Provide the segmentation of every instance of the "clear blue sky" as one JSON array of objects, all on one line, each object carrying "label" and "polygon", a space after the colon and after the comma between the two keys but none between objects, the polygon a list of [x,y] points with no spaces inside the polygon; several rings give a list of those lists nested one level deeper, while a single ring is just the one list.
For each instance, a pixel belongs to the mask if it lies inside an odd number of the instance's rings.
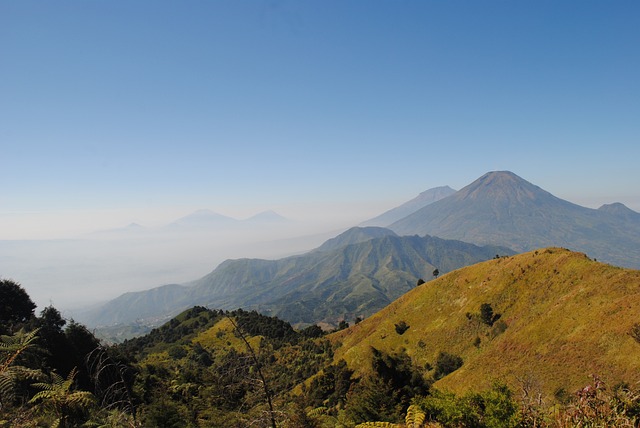
[{"label": "clear blue sky", "polygon": [[[640,211],[640,1],[458,1],[454,0],[376,1],[323,0],[319,1],[64,1],[0,0],[0,239],[59,226],[66,221],[87,229],[107,222],[150,221],[154,212],[171,216],[201,207],[239,216],[271,208],[295,218],[307,207],[327,216],[358,206],[369,208],[371,216],[407,200],[429,188],[446,184],[459,189],[489,170],[510,170],[560,197],[589,207],[618,200]],[[74,213],[84,213],[83,224]]]}]

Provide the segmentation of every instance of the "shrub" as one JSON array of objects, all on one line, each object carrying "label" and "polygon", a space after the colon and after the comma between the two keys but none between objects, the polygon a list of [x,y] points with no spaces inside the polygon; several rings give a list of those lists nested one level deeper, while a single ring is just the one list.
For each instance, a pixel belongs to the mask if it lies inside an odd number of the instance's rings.
[{"label": "shrub", "polygon": [[406,323],[405,321],[401,321],[397,324],[395,324],[395,328],[396,332],[400,335],[404,334],[410,327]]},{"label": "shrub", "polygon": [[495,320],[494,319],[494,313],[491,304],[487,303],[483,303],[480,308],[480,317],[483,323],[487,325],[492,326]]},{"label": "shrub", "polygon": [[629,333],[632,338],[637,342],[640,343],[640,325],[639,323],[635,323],[632,327]]},{"label": "shrub", "polygon": [[440,352],[437,357],[436,362],[434,374],[434,379],[438,380],[460,368],[463,364],[463,359],[459,356],[458,356],[444,352]]},{"label": "shrub", "polygon": [[491,330],[490,335],[491,338],[494,338],[503,333],[507,328],[507,324],[502,320],[498,320],[500,321],[496,322]]}]

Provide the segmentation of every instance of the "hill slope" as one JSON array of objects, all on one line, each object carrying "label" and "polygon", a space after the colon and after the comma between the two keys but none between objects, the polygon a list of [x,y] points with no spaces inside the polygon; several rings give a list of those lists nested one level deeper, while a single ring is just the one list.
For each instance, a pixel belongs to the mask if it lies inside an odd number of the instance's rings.
[{"label": "hill slope", "polygon": [[[590,260],[583,254],[555,248],[549,249],[489,261],[457,270],[412,290],[375,315],[352,327],[331,336],[333,341],[342,343],[334,358],[344,358],[354,368],[362,371],[370,357],[372,346],[389,353],[404,347],[417,365],[434,364],[439,351],[461,356],[465,362],[461,368],[437,382],[435,386],[459,392],[489,388],[494,380],[506,382],[515,390],[519,389],[523,380],[530,382],[549,397],[562,388],[570,393],[589,382],[591,373],[600,376],[611,385],[619,381],[640,382],[640,346],[628,334],[640,317],[640,271],[615,267]],[[492,326],[482,323],[479,314],[482,303],[488,303],[500,317]],[[409,327],[401,336],[394,327],[403,320]]]},{"label": "hill slope", "polygon": [[353,227],[335,237],[328,240],[315,250],[313,251],[329,251],[336,250],[347,245],[361,243],[375,238],[379,238],[387,236],[397,236],[394,232],[389,229],[381,227]]},{"label": "hill slope", "polygon": [[430,204],[453,194],[455,190],[448,186],[441,186],[424,191],[412,200],[406,202],[399,206],[389,210],[380,215],[375,217],[360,224],[360,226],[376,226],[385,227],[405,217]]},{"label": "hill slope", "polygon": [[503,171],[488,173],[454,194],[431,204],[392,224],[388,227],[400,235],[429,234],[448,239],[457,239],[482,245],[503,245],[518,251],[528,251],[538,248],[553,246],[563,247],[584,252],[595,258],[625,267],[640,268],[640,220],[634,216],[612,213],[610,209],[592,209],[583,207],[558,198],[512,173]]},{"label": "hill slope", "polygon": [[190,293],[191,299],[215,308],[230,309],[239,307],[277,316],[293,323],[315,323],[320,321],[335,324],[342,319],[352,319],[356,316],[369,316],[415,286],[418,278],[431,279],[434,268],[446,272],[491,258],[496,254],[512,253],[507,249],[490,246],[480,247],[458,241],[448,241],[433,237],[409,237],[385,236],[359,243],[348,245],[332,251],[272,261],[246,259],[226,262],[210,274],[194,283]]},{"label": "hill slope", "polygon": [[[367,240],[325,251],[314,251],[303,255],[274,260],[250,259],[229,260],[224,262],[208,275],[181,288],[168,288],[172,295],[162,300],[160,288],[126,295],[107,303],[92,317],[83,321],[93,325],[108,325],[114,322],[128,322],[139,318],[143,308],[147,317],[173,315],[186,308],[197,305],[220,309],[254,309],[266,314],[275,315],[293,323],[309,323],[326,322],[334,324],[343,319],[350,320],[357,316],[367,316],[377,311],[416,285],[418,279],[430,280],[436,268],[442,273],[492,258],[497,254],[514,254],[511,250],[501,247],[490,246],[482,247],[462,242],[431,237],[399,237],[391,234],[377,238],[369,238],[369,233],[381,233],[377,228],[363,232],[348,230],[343,241],[349,242],[356,237]],[[162,301],[155,312],[148,306],[151,301]]]}]

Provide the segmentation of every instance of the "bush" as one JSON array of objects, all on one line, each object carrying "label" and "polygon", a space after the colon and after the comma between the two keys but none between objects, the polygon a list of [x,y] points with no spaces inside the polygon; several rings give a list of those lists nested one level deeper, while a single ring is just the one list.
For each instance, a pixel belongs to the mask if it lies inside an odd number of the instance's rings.
[{"label": "bush", "polygon": [[404,334],[410,327],[406,323],[405,321],[401,321],[397,324],[395,324],[395,328],[396,332],[400,335]]},{"label": "bush", "polygon": [[187,351],[182,346],[178,345],[173,345],[175,346],[170,347],[168,351],[169,356],[173,359],[176,360],[183,358],[187,356]]},{"label": "bush", "polygon": [[438,422],[446,427],[510,428],[518,425],[518,407],[513,398],[511,391],[504,385],[496,384],[488,391],[481,393],[470,393],[460,397],[450,393],[435,391],[429,396],[423,399],[419,404],[426,414],[428,419]]},{"label": "bush", "polygon": [[480,308],[480,317],[483,323],[484,323],[489,326],[492,326],[495,320],[494,319],[494,313],[491,304],[487,303],[483,303]]},{"label": "bush", "polygon": [[434,374],[434,379],[438,380],[460,368],[463,364],[463,359],[459,356],[458,356],[444,352],[440,352],[437,357],[436,362]]},{"label": "bush", "polygon": [[502,320],[498,320],[500,321],[496,322],[490,332],[490,338],[494,338],[503,333],[507,328],[507,324]]}]

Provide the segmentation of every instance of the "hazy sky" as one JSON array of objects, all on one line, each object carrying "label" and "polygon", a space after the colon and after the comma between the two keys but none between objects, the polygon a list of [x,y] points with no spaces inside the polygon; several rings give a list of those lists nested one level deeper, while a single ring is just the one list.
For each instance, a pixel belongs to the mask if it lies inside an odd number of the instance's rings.
[{"label": "hazy sky", "polygon": [[363,220],[403,202],[432,187],[446,185],[459,189],[490,170],[509,170],[560,197],[591,207],[616,200],[640,211],[640,3],[636,1],[481,1],[431,0],[213,1],[59,1],[0,0],[0,239],[59,236],[66,233],[125,225],[133,220],[148,225],[161,224],[203,207],[242,218],[270,208],[292,218],[340,216]]}]

